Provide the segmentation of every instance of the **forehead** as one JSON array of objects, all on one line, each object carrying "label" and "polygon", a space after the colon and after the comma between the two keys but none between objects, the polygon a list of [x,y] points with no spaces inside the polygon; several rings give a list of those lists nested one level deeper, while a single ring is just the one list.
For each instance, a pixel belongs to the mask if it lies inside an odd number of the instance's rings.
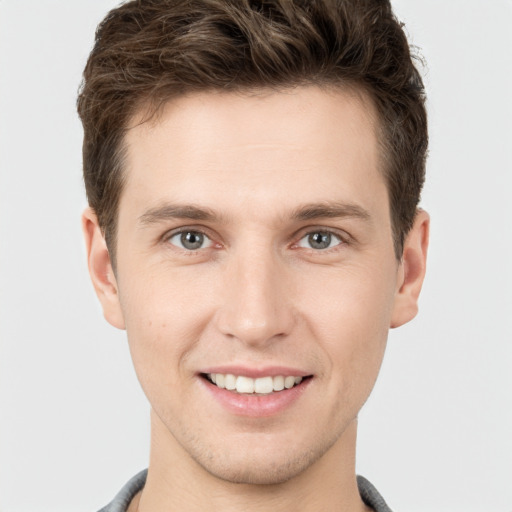
[{"label": "forehead", "polygon": [[145,207],[168,201],[179,202],[198,202],[210,208],[235,205],[258,209],[269,205],[296,208],[298,202],[352,201],[355,195],[369,204],[377,200],[372,184],[382,188],[384,184],[380,171],[376,116],[372,103],[364,94],[353,90],[329,90],[313,86],[280,91],[261,90],[243,94],[210,92],[196,93],[170,100],[150,121],[140,122],[142,114],[135,118],[126,136],[125,189],[121,198],[121,208],[126,197]]}]

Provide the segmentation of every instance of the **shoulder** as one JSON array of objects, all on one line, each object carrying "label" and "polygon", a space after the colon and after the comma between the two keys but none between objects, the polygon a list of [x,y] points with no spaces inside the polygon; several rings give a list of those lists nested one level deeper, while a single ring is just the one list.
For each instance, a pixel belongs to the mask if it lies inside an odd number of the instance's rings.
[{"label": "shoulder", "polygon": [[365,478],[359,475],[357,477],[357,481],[359,492],[363,501],[366,505],[370,507],[376,512],[392,512],[391,510],[383,498],[374,486]]},{"label": "shoulder", "polygon": [[147,475],[147,468],[137,474],[127,482],[111,502],[100,510],[98,512],[126,512],[131,502],[137,493],[141,491],[146,481]]}]

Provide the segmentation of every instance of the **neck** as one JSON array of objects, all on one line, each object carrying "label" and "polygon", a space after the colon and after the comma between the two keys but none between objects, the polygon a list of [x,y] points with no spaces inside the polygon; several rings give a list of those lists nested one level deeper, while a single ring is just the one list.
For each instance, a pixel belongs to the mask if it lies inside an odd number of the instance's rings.
[{"label": "neck", "polygon": [[355,475],[355,452],[357,421],[353,421],[330,449],[319,459],[298,475],[285,482],[267,485],[240,484],[223,480],[209,473],[186,453],[154,413],[152,413],[151,444],[150,462],[147,481],[141,495],[137,497],[139,512],[161,512],[171,510],[178,510],[182,512],[201,512],[206,509],[233,512],[241,510],[252,512],[268,511],[279,512],[315,512],[322,510],[341,512],[361,512],[370,510],[362,503],[358,490]]}]

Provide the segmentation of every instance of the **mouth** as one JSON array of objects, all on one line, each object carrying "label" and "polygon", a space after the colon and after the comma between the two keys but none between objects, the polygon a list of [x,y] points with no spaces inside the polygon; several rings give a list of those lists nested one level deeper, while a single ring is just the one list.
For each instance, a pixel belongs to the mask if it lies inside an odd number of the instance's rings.
[{"label": "mouth", "polygon": [[262,396],[274,394],[297,387],[303,382],[311,378],[313,376],[294,376],[288,375],[264,376],[256,378],[240,375],[217,373],[206,373],[200,375],[205,379],[218,388],[227,390],[237,394],[246,395]]}]

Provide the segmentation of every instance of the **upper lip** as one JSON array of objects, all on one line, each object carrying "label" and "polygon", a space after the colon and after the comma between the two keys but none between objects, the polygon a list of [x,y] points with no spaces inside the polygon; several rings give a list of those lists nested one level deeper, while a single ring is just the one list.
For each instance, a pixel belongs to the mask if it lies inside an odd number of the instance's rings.
[{"label": "upper lip", "polygon": [[241,365],[220,365],[218,366],[213,366],[202,369],[199,373],[202,374],[231,374],[237,376],[244,376],[252,378],[283,376],[307,377],[312,373],[295,368],[284,366],[268,366],[252,367]]}]

